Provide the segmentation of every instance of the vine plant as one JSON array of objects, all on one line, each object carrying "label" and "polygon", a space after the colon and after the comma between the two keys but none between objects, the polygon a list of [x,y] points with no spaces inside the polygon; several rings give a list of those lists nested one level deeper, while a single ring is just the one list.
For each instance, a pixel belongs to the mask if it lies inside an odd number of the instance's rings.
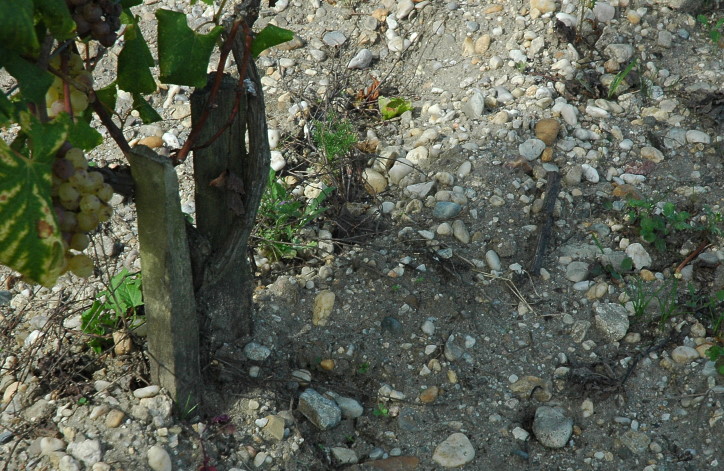
[{"label": "vine plant", "polygon": [[[50,286],[67,270],[84,277],[93,272],[92,261],[82,253],[89,243],[87,234],[110,217],[111,187],[88,164],[85,154],[102,143],[102,135],[89,124],[95,114],[124,154],[131,150],[120,127],[124,121],[116,109],[119,89],[132,96],[132,107],[145,125],[162,119],[145,98],[156,91],[157,82],[202,88],[207,83],[207,69],[214,47],[220,47],[221,57],[214,84],[218,87],[226,58],[237,33],[246,37],[245,58],[292,38],[292,32],[270,25],[256,35],[251,32],[245,14],[258,14],[258,0],[246,0],[229,26],[227,35],[221,23],[222,13],[229,9],[225,0],[216,7],[213,26],[204,34],[190,29],[185,13],[158,8],[155,12],[158,25],[158,66],[161,74],[155,79],[152,69],[156,63],[133,10],[143,0],[0,0],[0,68],[13,78],[0,94],[0,125],[7,140],[0,140],[0,263],[17,271],[29,282]],[[93,87],[93,68],[119,37],[123,38],[113,82],[99,90]],[[196,125],[183,148],[174,153],[175,161],[182,161],[196,144]],[[244,80],[245,61],[241,68],[240,80]],[[212,6],[214,0],[201,0]]]}]

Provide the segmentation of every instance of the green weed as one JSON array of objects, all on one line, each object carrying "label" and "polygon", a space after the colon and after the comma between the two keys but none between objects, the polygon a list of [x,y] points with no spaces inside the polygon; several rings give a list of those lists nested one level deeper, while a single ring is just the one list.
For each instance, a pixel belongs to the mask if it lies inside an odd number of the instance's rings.
[{"label": "green weed", "polygon": [[109,288],[98,293],[91,307],[81,315],[81,328],[83,332],[92,336],[87,344],[97,353],[99,353],[112,342],[106,338],[108,334],[123,326],[127,328],[134,328],[145,322],[138,315],[138,308],[143,307],[142,281],[140,273],[132,273],[125,269],[111,278]]},{"label": "green weed", "polygon": [[386,406],[386,405],[380,402],[376,405],[375,409],[372,410],[374,416],[379,417],[388,417],[389,415],[389,410]]},{"label": "green weed", "polygon": [[341,119],[334,113],[329,112],[324,121],[316,121],[313,123],[312,138],[317,148],[321,150],[328,162],[331,162],[347,154],[358,140],[351,123],[345,119]]},{"label": "green weed", "polygon": [[282,258],[292,258],[296,256],[299,249],[311,247],[315,244],[303,244],[299,238],[300,231],[326,210],[323,203],[335,188],[325,188],[316,198],[305,204],[294,197],[286,186],[276,178],[275,170],[270,170],[267,185],[260,204],[256,224],[253,235],[265,256],[273,260],[278,260]]},{"label": "green weed", "polygon": [[687,221],[692,217],[687,211],[678,211],[673,203],[667,202],[659,210],[658,205],[654,202],[646,200],[638,200],[632,199],[628,201],[628,205],[631,209],[628,213],[628,217],[630,225],[638,225],[641,238],[645,241],[654,245],[658,251],[664,251],[666,248],[666,239],[674,230],[686,230],[694,228]]},{"label": "green weed", "polygon": [[363,362],[357,369],[357,373],[360,374],[365,374],[369,372],[370,366],[371,366],[369,362]]},{"label": "green weed", "polygon": [[612,83],[610,84],[608,92],[608,98],[609,100],[613,98],[617,95],[617,91],[621,84],[626,78],[637,64],[639,58],[634,58],[625,68],[616,75]]},{"label": "green weed", "polygon": [[705,15],[701,14],[697,16],[697,20],[707,31],[709,37],[714,44],[718,45],[720,40],[722,36],[722,31],[724,31],[724,17],[719,19],[716,21],[710,21]]}]

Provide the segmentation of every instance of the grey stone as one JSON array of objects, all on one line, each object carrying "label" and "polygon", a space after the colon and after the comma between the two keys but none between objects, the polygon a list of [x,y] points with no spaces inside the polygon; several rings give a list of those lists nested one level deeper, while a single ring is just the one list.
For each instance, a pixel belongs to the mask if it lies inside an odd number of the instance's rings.
[{"label": "grey stone", "polygon": [[365,69],[369,67],[373,59],[373,53],[368,49],[361,49],[356,55],[353,59],[351,59],[347,67],[349,69]]},{"label": "grey stone", "polygon": [[387,332],[392,334],[398,336],[402,335],[404,331],[402,324],[395,318],[391,316],[387,316],[382,319],[381,324],[381,328],[383,332]]},{"label": "grey stone", "polygon": [[67,452],[78,460],[83,462],[86,466],[91,467],[102,459],[101,445],[99,440],[86,439],[82,441],[70,443],[67,447]]},{"label": "grey stone", "polygon": [[300,395],[299,400],[298,410],[317,427],[322,430],[326,430],[334,427],[340,423],[341,419],[341,409],[335,402],[321,395],[313,389],[309,388]]},{"label": "grey stone", "polygon": [[686,141],[689,143],[698,143],[709,144],[711,143],[711,139],[709,135],[701,131],[697,130],[690,130],[686,132]]},{"label": "grey stone", "polygon": [[615,8],[609,4],[605,2],[596,2],[593,8],[594,15],[599,22],[606,23],[610,22],[614,18],[615,14]]},{"label": "grey stone", "polygon": [[271,354],[271,350],[267,347],[262,345],[255,342],[250,342],[244,346],[243,350],[245,355],[249,360],[256,361],[263,361],[267,359]]},{"label": "grey stone", "polygon": [[462,220],[454,220],[452,227],[454,237],[459,241],[464,244],[468,244],[470,241],[470,236],[469,232],[467,228]]},{"label": "grey stone", "polygon": [[530,161],[537,159],[541,154],[546,147],[545,143],[541,140],[536,138],[531,138],[519,145],[519,153],[526,159]]},{"label": "grey stone", "polygon": [[358,462],[358,458],[355,451],[345,447],[332,447],[331,450],[333,456],[337,464],[341,465],[350,464],[354,464]]},{"label": "grey stone", "polygon": [[347,38],[342,32],[338,31],[331,31],[324,34],[322,40],[326,45],[334,47],[335,46],[341,46],[346,42]]},{"label": "grey stone", "polygon": [[694,348],[686,346],[677,346],[671,353],[671,358],[677,363],[689,363],[699,358],[699,354]]},{"label": "grey stone", "polygon": [[651,440],[645,433],[632,430],[626,430],[621,437],[621,441],[632,453],[639,455],[646,453]]},{"label": "grey stone", "polygon": [[462,110],[465,115],[470,119],[477,119],[481,117],[484,111],[485,107],[484,96],[480,90],[475,90],[470,97],[467,102],[463,105]]},{"label": "grey stone", "polygon": [[430,182],[425,182],[413,184],[406,187],[406,190],[413,196],[419,198],[425,198],[432,190],[434,186],[434,181],[428,181]]},{"label": "grey stone", "polygon": [[498,102],[504,103],[504,104],[514,100],[514,98],[512,94],[505,88],[501,86],[496,86],[495,89],[497,95],[496,96]]},{"label": "grey stone", "polygon": [[404,19],[414,10],[415,6],[413,0],[400,0],[397,7],[396,18],[399,19]]},{"label": "grey stone", "polygon": [[462,207],[459,203],[441,201],[436,203],[433,212],[433,217],[437,219],[450,219],[455,217],[461,213]]},{"label": "grey stone", "polygon": [[533,431],[538,441],[544,446],[550,448],[561,448],[565,446],[571,436],[573,427],[573,420],[565,416],[561,409],[545,406],[540,406],[536,411],[533,426]]},{"label": "grey stone", "polygon": [[595,311],[596,312],[595,319],[596,326],[602,333],[607,340],[613,342],[623,339],[627,332],[629,327],[628,311],[624,307],[619,304],[611,303],[603,303],[596,306]]},{"label": "grey stone", "polygon": [[652,258],[641,243],[633,243],[628,246],[625,251],[626,255],[632,259],[634,267],[639,270],[652,264]]},{"label": "grey stone", "polygon": [[585,262],[578,261],[574,261],[567,265],[566,270],[566,278],[570,281],[574,282],[579,282],[587,279],[589,272],[589,265]]},{"label": "grey stone", "polygon": [[139,398],[147,398],[156,396],[160,391],[160,387],[156,385],[152,385],[140,388],[133,391],[134,397]]},{"label": "grey stone", "polygon": [[453,433],[436,447],[432,458],[435,463],[445,468],[454,468],[463,466],[472,461],[475,457],[475,450],[467,436],[462,433]]},{"label": "grey stone", "polygon": [[347,419],[360,417],[364,411],[364,407],[356,400],[352,398],[340,396],[335,396],[334,399],[337,404],[341,410],[342,417]]},{"label": "grey stone", "polygon": [[609,57],[614,59],[620,64],[626,63],[629,59],[633,56],[634,50],[633,46],[629,44],[610,44],[604,49],[604,53]]},{"label": "grey stone", "polygon": [[502,267],[500,259],[498,255],[493,249],[487,251],[485,255],[485,259],[486,263],[491,270],[497,271],[501,270]]},{"label": "grey stone", "polygon": [[147,452],[147,459],[149,467],[154,471],[172,471],[172,464],[170,456],[166,450],[162,447],[154,444]]}]

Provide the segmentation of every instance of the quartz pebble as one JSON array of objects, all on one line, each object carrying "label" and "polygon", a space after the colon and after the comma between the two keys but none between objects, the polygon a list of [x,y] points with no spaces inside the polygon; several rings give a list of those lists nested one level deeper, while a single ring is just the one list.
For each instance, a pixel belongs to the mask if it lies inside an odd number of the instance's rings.
[{"label": "quartz pebble", "polygon": [[472,461],[475,457],[475,450],[467,436],[462,433],[454,433],[449,436],[435,448],[432,459],[435,463],[445,468],[454,468],[463,466]]}]

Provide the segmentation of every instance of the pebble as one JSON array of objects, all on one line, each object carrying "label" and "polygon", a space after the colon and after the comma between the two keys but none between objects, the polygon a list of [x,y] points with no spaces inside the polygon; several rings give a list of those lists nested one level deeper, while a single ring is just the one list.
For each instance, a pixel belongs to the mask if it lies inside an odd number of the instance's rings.
[{"label": "pebble", "polygon": [[452,229],[454,237],[459,241],[464,244],[469,244],[471,239],[470,234],[467,228],[462,220],[455,220],[452,225]]},{"label": "pebble", "polygon": [[90,467],[102,460],[102,454],[100,440],[87,439],[82,441],[69,443],[66,451],[76,459],[83,462],[86,466]]},{"label": "pebble", "polygon": [[154,445],[147,450],[147,459],[149,467],[154,471],[172,471],[172,464],[170,456],[166,450],[162,446]]},{"label": "pebble", "polygon": [[561,116],[564,120],[569,126],[577,126],[578,122],[578,117],[577,109],[572,105],[568,104],[564,104],[560,107],[560,111]]},{"label": "pebble", "polygon": [[566,278],[570,281],[574,282],[579,282],[584,280],[588,277],[589,273],[589,267],[588,263],[579,261],[574,261],[567,265],[566,270]]},{"label": "pebble", "polygon": [[654,147],[646,146],[642,148],[640,153],[641,157],[654,162],[659,163],[664,160],[664,156],[662,152]]},{"label": "pebble", "polygon": [[538,10],[542,14],[548,13],[552,12],[556,10],[556,4],[554,0],[530,0],[530,7]]},{"label": "pebble", "polygon": [[592,105],[588,105],[585,110],[588,115],[594,118],[600,119],[603,118],[608,118],[610,114],[608,111],[600,107]]},{"label": "pebble", "polygon": [[356,400],[352,398],[334,395],[334,400],[340,408],[341,412],[343,418],[348,419],[353,419],[362,416],[364,411],[364,407]]},{"label": "pebble", "polygon": [[561,448],[566,445],[573,432],[573,420],[565,416],[561,409],[545,406],[541,406],[537,408],[533,424],[533,432],[537,440],[544,446],[550,448]]},{"label": "pebble", "polygon": [[49,455],[54,452],[64,450],[66,447],[66,443],[62,440],[58,438],[52,437],[43,437],[40,441],[40,450],[42,455]]},{"label": "pebble", "polygon": [[686,141],[691,144],[700,143],[707,144],[711,144],[711,139],[709,135],[701,131],[695,130],[690,130],[686,132]]},{"label": "pebble", "polygon": [[381,328],[383,332],[387,332],[392,334],[398,336],[402,335],[404,331],[402,324],[395,317],[387,316],[382,319],[381,324]]},{"label": "pebble", "polygon": [[547,147],[553,145],[558,135],[560,128],[560,124],[557,119],[550,118],[538,120],[535,126],[535,133],[537,138],[544,142]]},{"label": "pebble", "polygon": [[333,456],[336,463],[342,465],[354,464],[358,462],[358,458],[355,451],[345,447],[332,447],[331,452]]},{"label": "pebble", "polygon": [[370,168],[368,168],[363,171],[363,175],[362,177],[365,184],[365,188],[368,193],[373,196],[383,192],[387,189],[388,182],[386,177],[377,171]]},{"label": "pebble", "polygon": [[330,316],[333,310],[336,296],[331,290],[322,290],[315,298],[312,316],[312,323],[316,326],[323,326],[327,325]]},{"label": "pebble", "polygon": [[595,3],[592,10],[594,15],[599,22],[604,23],[609,23],[615,16],[616,11],[614,7],[608,3],[599,1]]},{"label": "pebble", "polygon": [[433,454],[432,459],[435,463],[445,468],[454,468],[463,466],[472,461],[475,457],[475,450],[467,436],[462,433],[453,433],[436,447]]},{"label": "pebble", "polygon": [[254,342],[249,342],[244,346],[243,351],[246,358],[252,361],[262,362],[268,358],[272,354],[271,349],[258,343]]},{"label": "pebble", "polygon": [[433,210],[433,217],[437,219],[450,219],[455,217],[460,214],[462,210],[462,206],[458,203],[445,201],[437,201]]},{"label": "pebble", "polygon": [[586,180],[592,183],[597,183],[601,180],[598,172],[595,168],[588,164],[581,164],[581,168],[583,176]]},{"label": "pebble", "polygon": [[312,388],[308,388],[300,395],[299,399],[298,410],[318,428],[321,430],[326,430],[334,427],[340,423],[341,419],[341,409],[335,402],[321,395]]},{"label": "pebble", "polygon": [[491,42],[491,36],[488,34],[484,34],[475,41],[474,46],[474,52],[479,55],[485,54],[488,50],[490,46]]},{"label": "pebble", "polygon": [[470,97],[467,102],[463,105],[462,110],[465,115],[470,119],[479,119],[482,115],[485,109],[485,98],[481,91],[475,90]]},{"label": "pebble", "polygon": [[519,145],[519,152],[521,156],[530,161],[537,159],[541,154],[546,147],[546,143],[539,139],[535,138],[531,138]]},{"label": "pebble", "polygon": [[651,266],[652,262],[652,258],[641,243],[633,243],[628,246],[625,251],[626,255],[632,259],[634,267],[639,270],[645,267]]},{"label": "pebble", "polygon": [[156,396],[160,391],[160,387],[156,385],[152,385],[141,388],[139,388],[133,391],[134,397],[139,398],[150,398]]},{"label": "pebble", "polygon": [[348,69],[365,69],[369,67],[373,59],[373,53],[368,49],[364,48],[359,51],[350,61],[347,66]]},{"label": "pebble", "polygon": [[497,253],[493,250],[488,250],[485,255],[485,260],[487,265],[491,270],[496,271],[500,271],[502,267],[500,258]]},{"label": "pebble", "polygon": [[409,160],[405,158],[398,158],[388,172],[389,181],[397,185],[403,178],[411,173],[414,169],[414,164]]},{"label": "pebble", "polygon": [[696,349],[688,346],[677,346],[671,353],[671,357],[675,362],[680,363],[689,363],[699,358],[700,356]]},{"label": "pebble", "polygon": [[628,44],[622,44],[610,44],[604,48],[604,52],[607,56],[614,59],[620,64],[624,64],[632,57],[634,53],[634,49],[632,45]]},{"label": "pebble", "polygon": [[343,33],[339,31],[331,31],[323,34],[322,40],[326,45],[331,47],[343,45],[347,39]]},{"label": "pebble", "polygon": [[595,320],[596,326],[602,333],[609,342],[615,342],[624,338],[629,328],[629,324],[628,311],[622,305],[613,303],[600,303],[595,308]]}]

